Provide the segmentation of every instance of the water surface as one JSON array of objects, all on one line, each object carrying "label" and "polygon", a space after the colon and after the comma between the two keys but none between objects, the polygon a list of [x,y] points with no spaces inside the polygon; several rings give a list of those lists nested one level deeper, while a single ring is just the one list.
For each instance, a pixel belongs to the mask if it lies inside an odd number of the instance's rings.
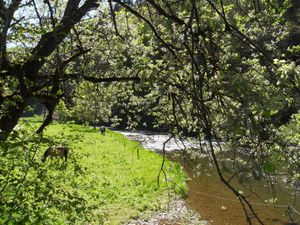
[{"label": "water surface", "polygon": [[[165,143],[171,136],[167,134],[157,134],[145,132],[121,132],[129,138],[139,142],[146,148],[161,153],[164,145],[167,157],[180,163],[187,172],[189,176],[188,187],[188,192],[186,200],[188,206],[195,210],[206,220],[218,225],[239,225],[248,224],[245,215],[243,208],[241,204],[231,190],[222,183],[218,177],[213,166],[210,162],[209,158],[205,157],[195,157],[188,153],[187,149],[192,149],[196,152],[204,143],[200,143],[192,139],[181,140],[172,138],[169,142]],[[264,179],[257,180],[252,178],[242,182],[237,178],[233,178],[231,183],[235,188],[243,193],[251,203],[252,207],[263,222],[268,225],[282,225],[287,222],[291,221],[291,219],[286,211],[289,204],[293,207],[294,211],[290,215],[296,222],[300,222],[300,212],[299,192],[295,191],[290,186],[277,182],[271,189]],[[265,203],[265,200],[273,198],[276,194],[277,201],[272,205]],[[250,212],[249,216],[254,224],[259,224]],[[217,143],[212,144],[217,145]]]}]

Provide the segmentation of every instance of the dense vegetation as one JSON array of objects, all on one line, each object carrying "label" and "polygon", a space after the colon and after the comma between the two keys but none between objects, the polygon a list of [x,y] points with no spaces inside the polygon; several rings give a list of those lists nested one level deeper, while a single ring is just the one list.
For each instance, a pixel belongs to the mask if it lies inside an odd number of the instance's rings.
[{"label": "dense vegetation", "polygon": [[[99,131],[92,128],[73,124],[54,124],[48,127],[43,137],[33,135],[35,127],[43,121],[37,119],[28,121],[26,120],[21,123],[22,128],[12,134],[5,144],[1,146],[0,169],[1,184],[0,201],[0,224],[82,224],[86,222],[97,224],[119,224],[139,216],[144,213],[163,209],[169,200],[167,195],[174,193],[184,195],[186,190],[185,177],[178,164],[166,162],[165,170],[168,174],[167,181],[161,176],[160,186],[157,185],[157,176],[161,166],[162,158],[154,153],[144,150],[139,143],[130,141],[118,133],[107,131],[105,135],[101,135]],[[56,158],[52,160],[48,158],[45,163],[41,162],[42,155],[47,147],[55,145],[62,146],[68,146],[70,150],[67,163]]]},{"label": "dense vegetation", "polygon": [[[213,162],[220,178],[236,195],[243,205],[248,222],[252,223],[250,213],[254,214],[259,223],[263,223],[252,209],[246,197],[238,192],[230,182],[232,177],[242,174],[249,176],[247,167],[260,170],[272,183],[279,173],[296,185],[300,178],[299,133],[300,82],[299,59],[299,18],[300,3],[296,0],[188,0],[145,0],[131,1],[111,0],[107,2],[92,0],[58,1],[18,0],[6,1],[0,0],[0,14],[1,32],[0,37],[1,67],[0,100],[1,104],[0,118],[1,140],[5,143],[13,129],[34,98],[47,107],[47,115],[43,124],[35,131],[40,135],[52,119],[52,115],[57,107],[63,121],[74,121],[82,123],[119,125],[130,128],[162,128],[177,136],[192,135],[202,141],[206,140],[209,147],[207,153]],[[232,174],[228,176],[223,173],[216,151],[222,152],[229,148],[233,154],[228,157],[233,162]],[[247,160],[237,163],[236,156],[241,149]],[[221,142],[216,149],[213,141]],[[112,86],[108,82],[118,82]]]}]

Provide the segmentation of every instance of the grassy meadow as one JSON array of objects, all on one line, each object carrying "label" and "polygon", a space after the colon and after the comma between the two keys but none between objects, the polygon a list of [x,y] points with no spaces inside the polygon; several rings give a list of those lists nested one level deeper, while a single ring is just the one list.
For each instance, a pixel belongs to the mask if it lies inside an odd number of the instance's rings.
[{"label": "grassy meadow", "polygon": [[[0,222],[30,224],[36,223],[41,224],[102,224],[120,224],[125,223],[131,219],[149,215],[154,211],[160,210],[166,207],[171,192],[183,196],[186,190],[185,175],[178,164],[167,161],[164,168],[166,172],[168,183],[162,173],[160,180],[160,186],[157,185],[157,178],[162,161],[162,157],[152,152],[143,149],[139,143],[128,140],[121,134],[108,130],[104,136],[99,131],[87,126],[72,124],[61,124],[55,123],[47,127],[42,137],[34,135],[34,128],[40,124],[40,119],[24,119],[20,130],[15,132],[7,144],[2,145],[0,184],[2,201]],[[40,161],[47,146],[64,145],[69,146],[70,150],[67,163],[58,158],[48,159],[44,164]]]}]

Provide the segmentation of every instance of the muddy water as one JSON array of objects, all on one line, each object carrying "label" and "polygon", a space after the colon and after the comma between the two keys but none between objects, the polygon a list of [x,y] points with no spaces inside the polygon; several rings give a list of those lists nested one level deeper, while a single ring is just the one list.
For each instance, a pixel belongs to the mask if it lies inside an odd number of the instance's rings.
[{"label": "muddy water", "polygon": [[[200,214],[202,218],[216,225],[244,225],[248,224],[246,220],[245,214],[242,206],[235,196],[218,178],[213,167],[207,158],[191,158],[183,149],[192,148],[197,149],[198,143],[188,140],[182,141],[173,139],[165,147],[168,157],[172,160],[179,162],[187,172],[189,176],[188,187],[188,193],[186,201],[189,206]],[[290,204],[298,211],[300,211],[300,200],[296,198],[292,194],[292,190],[286,187],[284,188],[278,186],[271,190],[264,180],[257,181],[253,179],[243,186],[237,179],[233,179],[232,185],[247,196],[259,218],[267,225],[282,225],[291,220],[286,212],[287,205]],[[124,135],[133,140],[138,141],[147,148],[159,152],[162,150],[164,142],[168,139],[169,135],[161,135],[145,133],[139,133],[125,132]],[[264,204],[264,200],[272,198],[274,190],[278,200],[276,203],[276,207]],[[291,215],[295,221],[300,222],[300,215],[294,211]],[[253,224],[259,224],[252,214],[250,217]],[[299,199],[299,191],[297,194]]]},{"label": "muddy water", "polygon": [[[233,193],[220,181],[215,172],[206,159],[199,159],[193,162],[189,162],[186,158],[183,162],[177,155],[177,160],[183,165],[189,176],[188,187],[187,204],[199,213],[205,220],[212,221],[212,224],[225,225],[242,225],[247,223],[244,211],[242,206]],[[281,225],[290,220],[289,219],[286,213],[287,205],[294,202],[293,196],[288,195],[289,189],[280,190],[279,187],[276,187],[277,207],[266,205],[263,200],[273,197],[272,192],[268,187],[268,185],[264,185],[264,181],[256,181],[253,179],[244,186],[237,180],[233,180],[232,185],[247,196],[249,201],[257,214],[264,224],[271,225]],[[253,224],[259,224],[252,214],[250,215]],[[299,210],[300,207],[299,202],[292,206]],[[293,218],[299,221],[300,217],[294,213]],[[196,171],[201,171],[201,173],[196,174]],[[259,192],[260,196],[255,195]],[[196,169],[195,163],[197,163],[197,167]]]}]

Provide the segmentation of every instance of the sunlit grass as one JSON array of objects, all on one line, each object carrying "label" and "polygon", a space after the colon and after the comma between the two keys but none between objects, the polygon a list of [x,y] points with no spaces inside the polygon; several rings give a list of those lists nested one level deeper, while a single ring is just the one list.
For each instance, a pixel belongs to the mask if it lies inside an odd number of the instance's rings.
[{"label": "sunlit grass", "polygon": [[[89,204],[94,206],[93,218],[99,218],[99,220],[93,219],[95,224],[101,223],[114,224],[119,224],[134,218],[138,217],[143,213],[158,210],[162,207],[168,199],[167,195],[168,191],[183,195],[186,191],[185,176],[178,164],[167,161],[165,168],[168,179],[175,181],[177,185],[175,185],[171,182],[165,183],[165,179],[162,175],[159,187],[157,184],[157,178],[162,161],[162,157],[150,151],[143,149],[139,143],[131,141],[126,138],[121,134],[108,130],[104,136],[99,131],[87,126],[71,124],[61,124],[55,123],[47,127],[44,133],[45,138],[51,138],[55,137],[56,144],[63,145],[68,145],[70,148],[70,158],[67,164],[62,171],[53,171],[54,176],[63,173],[68,174],[72,170],[79,170],[77,178],[71,177],[62,184],[66,189],[71,188],[76,188],[79,194],[87,197]],[[64,164],[62,160],[57,159],[49,160],[46,161],[46,166],[52,167],[57,164],[62,165]],[[38,158],[42,155],[47,146],[45,144],[38,154]],[[29,121],[36,126],[39,122],[39,119],[34,119]],[[71,164],[75,161],[84,168],[79,168]],[[184,189],[179,188],[178,185]]]}]

